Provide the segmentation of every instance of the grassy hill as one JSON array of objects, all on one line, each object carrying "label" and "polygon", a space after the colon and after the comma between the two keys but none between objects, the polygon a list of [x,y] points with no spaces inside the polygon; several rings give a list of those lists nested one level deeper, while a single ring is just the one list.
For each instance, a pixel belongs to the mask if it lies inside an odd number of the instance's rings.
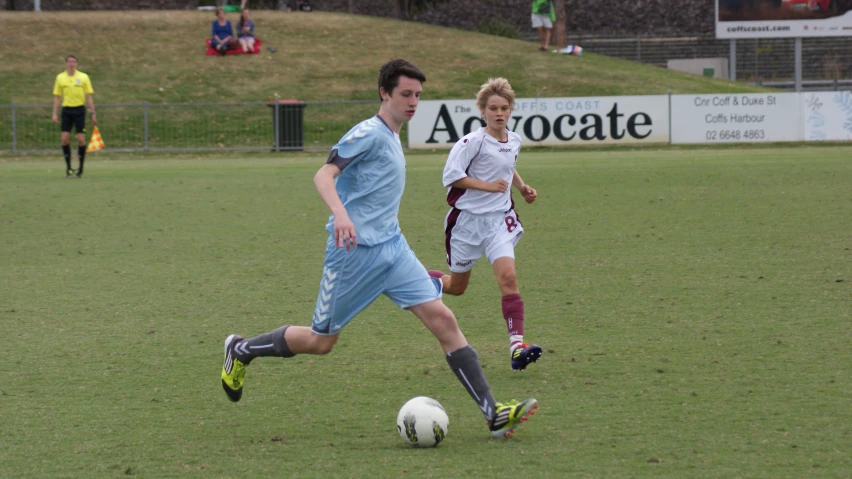
[{"label": "grassy hill", "polygon": [[[209,12],[131,11],[123,12],[0,12],[0,22],[9,27],[0,56],[0,104],[49,104],[54,76],[64,68],[63,57],[71,52],[78,56],[81,70],[91,74],[99,103],[265,101],[278,96],[306,100],[374,99],[377,68],[389,58],[402,57],[417,63],[428,76],[424,98],[470,98],[488,76],[506,76],[521,97],[616,95],[763,91],[751,86],[672,72],[664,69],[597,55],[591,52],[581,57],[541,53],[533,43],[427,25],[369,17],[317,12],[309,13],[254,11],[258,36],[278,53],[265,50],[258,56],[207,57],[202,53],[214,16]],[[236,24],[236,13],[228,17]]]}]

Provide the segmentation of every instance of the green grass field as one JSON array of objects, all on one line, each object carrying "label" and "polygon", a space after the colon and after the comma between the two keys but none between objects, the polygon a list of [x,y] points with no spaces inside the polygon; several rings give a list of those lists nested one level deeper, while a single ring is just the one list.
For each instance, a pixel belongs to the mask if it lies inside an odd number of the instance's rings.
[{"label": "green grass field", "polygon": [[[64,180],[60,158],[0,161],[0,323],[6,332],[0,390],[0,457],[5,477],[239,477],[850,478],[852,435],[850,322],[852,318],[852,146],[792,147],[532,151],[522,154],[518,171],[539,191],[539,202],[517,208],[527,232],[517,249],[519,279],[527,311],[527,339],[543,344],[546,356],[522,375],[510,371],[499,293],[486,263],[477,266],[467,295],[447,300],[479,355],[498,399],[537,397],[542,409],[509,440],[491,440],[478,410],[447,367],[436,341],[413,317],[382,298],[352,322],[330,356],[258,360],[251,365],[243,401],[232,405],[220,389],[222,340],[231,332],[253,335],[288,323],[308,325],[319,283],[327,214],[310,181],[323,158],[309,155],[175,156],[90,155],[84,180]],[[411,155],[400,221],[410,243],[428,268],[443,265],[442,219],[446,211],[440,180],[444,154]],[[395,430],[397,408],[416,394],[441,400],[450,417],[449,435],[437,449],[415,451],[402,443]]]}]

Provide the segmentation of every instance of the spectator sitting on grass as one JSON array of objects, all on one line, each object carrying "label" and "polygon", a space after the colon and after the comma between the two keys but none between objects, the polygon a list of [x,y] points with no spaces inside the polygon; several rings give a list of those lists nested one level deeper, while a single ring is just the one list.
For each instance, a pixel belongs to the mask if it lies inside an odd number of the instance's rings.
[{"label": "spectator sitting on grass", "polygon": [[238,40],[243,52],[246,53],[253,53],[255,49],[255,22],[249,18],[249,9],[243,9],[240,19],[237,25],[237,30]]},{"label": "spectator sitting on grass", "polygon": [[233,35],[233,28],[231,22],[225,18],[225,10],[221,7],[217,7],[216,12],[217,20],[214,20],[212,24],[212,35],[211,44],[221,55],[225,55],[231,44],[236,42]]}]

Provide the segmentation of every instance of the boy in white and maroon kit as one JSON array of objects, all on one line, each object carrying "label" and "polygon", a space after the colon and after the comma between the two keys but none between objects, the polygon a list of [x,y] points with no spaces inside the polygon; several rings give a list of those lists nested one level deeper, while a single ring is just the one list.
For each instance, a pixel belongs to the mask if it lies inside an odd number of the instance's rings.
[{"label": "boy in white and maroon kit", "polygon": [[449,154],[443,173],[443,185],[448,188],[447,201],[452,208],[445,219],[447,261],[450,269],[449,275],[433,270],[428,274],[442,280],[444,294],[461,295],[466,290],[474,264],[484,255],[492,265],[502,296],[502,309],[509,335],[511,364],[513,370],[524,370],[527,365],[538,360],[543,352],[540,346],[524,344],[524,304],[519,293],[515,271],[514,247],[524,231],[515,211],[510,186],[517,188],[527,203],[533,203],[537,197],[536,190],[525,184],[515,169],[521,145],[520,137],[506,128],[516,96],[505,78],[490,79],[480,88],[476,102],[487,125],[465,136],[456,143]]}]

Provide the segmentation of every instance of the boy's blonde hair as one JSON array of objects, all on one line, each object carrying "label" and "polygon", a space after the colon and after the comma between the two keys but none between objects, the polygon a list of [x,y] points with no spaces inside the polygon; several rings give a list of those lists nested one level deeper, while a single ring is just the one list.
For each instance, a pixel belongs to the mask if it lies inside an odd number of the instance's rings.
[{"label": "boy's blonde hair", "polygon": [[507,79],[501,77],[499,78],[489,78],[487,82],[482,85],[476,97],[476,104],[480,111],[485,110],[489,98],[494,95],[497,95],[507,100],[511,107],[514,108],[515,97],[515,93]]}]

